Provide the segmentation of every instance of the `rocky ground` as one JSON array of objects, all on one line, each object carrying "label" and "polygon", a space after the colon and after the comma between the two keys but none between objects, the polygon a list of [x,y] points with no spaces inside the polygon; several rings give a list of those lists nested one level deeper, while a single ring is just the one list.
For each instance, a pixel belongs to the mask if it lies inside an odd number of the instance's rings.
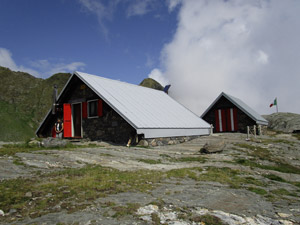
[{"label": "rocky ground", "polygon": [[[0,223],[7,224],[183,224],[300,224],[300,144],[299,135],[271,133],[246,142],[246,134],[215,134],[211,136],[201,137],[181,144],[146,148],[117,146],[104,143],[78,143],[77,148],[45,149],[41,147],[32,149],[2,146],[0,161]],[[223,151],[210,154],[201,154],[200,149],[207,143],[213,146],[219,146]]]}]

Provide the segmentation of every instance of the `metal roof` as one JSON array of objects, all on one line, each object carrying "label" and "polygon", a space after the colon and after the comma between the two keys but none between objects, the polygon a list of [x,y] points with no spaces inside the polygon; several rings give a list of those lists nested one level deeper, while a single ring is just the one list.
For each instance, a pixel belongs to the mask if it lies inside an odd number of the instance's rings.
[{"label": "metal roof", "polygon": [[231,102],[247,115],[254,120],[258,124],[264,125],[268,125],[268,121],[265,119],[241,100],[237,98],[223,92],[222,92],[201,116],[202,119],[208,111],[212,108],[219,99],[223,96]]},{"label": "metal roof", "polygon": [[[157,90],[127,83],[81,72],[75,72],[72,76],[77,76],[101,98],[117,112],[122,117],[137,130],[137,133],[144,133],[146,138],[156,137],[179,136],[199,135],[204,134],[209,134],[210,125],[195,114],[176,101],[164,92]],[[206,129],[200,131],[199,129]]]}]

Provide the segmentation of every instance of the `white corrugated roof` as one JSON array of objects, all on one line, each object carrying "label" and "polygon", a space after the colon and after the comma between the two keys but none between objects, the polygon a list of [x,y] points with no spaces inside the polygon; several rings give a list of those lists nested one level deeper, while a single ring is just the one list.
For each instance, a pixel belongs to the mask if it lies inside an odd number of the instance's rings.
[{"label": "white corrugated roof", "polygon": [[[81,72],[74,72],[78,77],[118,113],[129,123],[135,128],[144,131],[148,129],[163,129],[165,133],[167,129],[184,130],[189,129],[193,130],[210,128],[210,125],[182,105],[177,102],[168,95],[162,91],[152,89],[115,80],[105,78]],[[180,135],[184,136],[182,131]],[[189,135],[187,131],[185,135]]]},{"label": "white corrugated roof", "polygon": [[213,106],[223,95],[226,98],[235,105],[242,111],[251,118],[258,124],[264,125],[268,125],[268,121],[265,119],[250,107],[245,103],[241,100],[237,98],[223,92],[216,98],[216,99],[201,116],[203,119],[203,117]]}]

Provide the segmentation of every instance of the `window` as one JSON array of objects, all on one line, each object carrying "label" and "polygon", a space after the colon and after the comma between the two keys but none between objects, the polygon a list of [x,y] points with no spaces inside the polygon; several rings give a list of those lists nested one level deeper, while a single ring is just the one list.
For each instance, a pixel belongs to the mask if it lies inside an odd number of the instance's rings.
[{"label": "window", "polygon": [[98,117],[98,100],[91,100],[93,101],[88,101],[88,117],[90,118],[94,117]]}]

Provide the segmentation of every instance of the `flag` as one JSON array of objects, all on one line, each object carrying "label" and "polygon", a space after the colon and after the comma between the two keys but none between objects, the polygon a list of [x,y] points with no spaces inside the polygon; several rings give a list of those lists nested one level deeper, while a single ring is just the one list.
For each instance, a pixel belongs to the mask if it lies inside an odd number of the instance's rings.
[{"label": "flag", "polygon": [[273,103],[270,104],[270,107],[277,105],[277,98],[275,98],[273,102]]}]

